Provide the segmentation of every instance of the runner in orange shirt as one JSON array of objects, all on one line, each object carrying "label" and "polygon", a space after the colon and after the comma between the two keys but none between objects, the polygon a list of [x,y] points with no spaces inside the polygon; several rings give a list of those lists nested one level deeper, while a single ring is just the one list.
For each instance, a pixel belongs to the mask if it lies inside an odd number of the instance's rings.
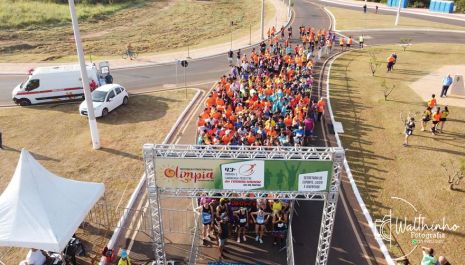
[{"label": "runner in orange shirt", "polygon": [[435,93],[434,95],[433,93],[431,99],[428,100],[427,105],[429,107],[432,109],[436,107],[437,103],[437,101],[435,97]]},{"label": "runner in orange shirt", "polygon": [[321,121],[321,118],[324,112],[324,109],[326,104],[323,97],[317,102],[318,112],[318,119],[316,120]]}]

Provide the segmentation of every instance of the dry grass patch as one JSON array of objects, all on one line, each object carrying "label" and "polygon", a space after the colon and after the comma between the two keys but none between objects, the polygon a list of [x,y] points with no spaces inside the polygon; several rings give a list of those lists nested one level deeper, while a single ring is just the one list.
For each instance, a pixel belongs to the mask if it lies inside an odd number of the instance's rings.
[{"label": "dry grass patch", "polygon": [[363,14],[362,8],[358,11],[348,9],[331,7],[326,8],[331,11],[337,20],[336,26],[338,30],[370,29],[375,28],[397,28],[397,27],[406,28],[435,28],[442,29],[465,30],[465,27],[429,21],[429,20],[418,19],[400,16],[399,25],[396,27],[394,24],[396,16],[394,15],[389,15],[370,13]]},{"label": "dry grass patch", "polygon": [[[465,183],[461,183],[460,190],[450,191],[447,179],[443,174],[441,163],[451,160],[457,163],[465,157],[465,108],[451,107],[444,133],[433,137],[430,132],[420,132],[420,114],[417,118],[417,126],[410,140],[411,147],[403,147],[404,129],[399,113],[423,112],[425,104],[417,94],[410,88],[409,84],[445,65],[461,64],[465,59],[465,45],[447,45],[447,51],[443,44],[419,44],[413,46],[403,53],[398,46],[384,46],[372,48],[383,63],[374,78],[370,75],[368,50],[355,50],[336,60],[331,71],[331,101],[336,120],[343,123],[344,129],[342,140],[353,173],[365,202],[374,218],[380,218],[389,213],[390,208],[395,209],[396,216],[402,218],[406,215],[408,222],[414,222],[412,218],[420,213],[426,217],[425,223],[441,223],[444,216],[448,225],[456,224],[460,226],[459,230],[454,232],[446,232],[446,238],[440,242],[425,242],[422,244],[436,249],[436,255],[446,255],[452,264],[464,264],[465,238]],[[396,236],[403,250],[407,253],[417,245],[412,243],[411,233],[404,233]],[[386,73],[385,58],[395,51],[398,55],[398,62],[393,73]],[[389,86],[397,86],[385,102],[382,85],[384,79]],[[416,214],[403,203],[393,200],[392,196],[400,197],[410,202],[419,210]],[[409,257],[413,264],[419,264],[421,252],[417,248]],[[441,86],[440,82],[430,86],[436,86],[439,93]],[[437,102],[441,104],[440,97]]]},{"label": "dry grass patch", "polygon": [[[4,141],[5,150],[0,150],[0,191],[4,190],[14,172],[21,148],[27,148],[39,162],[52,172],[58,175],[73,179],[98,182],[104,182],[106,189],[105,195],[110,211],[114,211],[117,205],[124,207],[143,173],[142,149],[143,143],[161,143],[174,122],[193,96],[194,91],[188,89],[188,99],[186,100],[184,90],[130,96],[129,105],[120,107],[104,118],[97,120],[101,138],[102,149],[97,151],[93,150],[91,145],[87,119],[78,115],[78,104],[55,105],[21,108],[17,107],[0,109],[0,123]],[[89,246],[94,246],[100,247],[112,233],[108,231],[100,231],[94,227],[90,227],[98,236],[91,237],[99,242],[87,242]],[[4,264],[18,264],[19,260],[25,257],[25,251],[16,249],[3,259]],[[91,257],[98,256],[101,248],[90,250]],[[115,216],[119,218],[119,211]]]},{"label": "dry grass patch", "polygon": [[[249,34],[249,28],[258,29],[261,5],[259,0],[239,0],[235,1],[221,0],[203,1],[181,0],[146,0],[143,5],[136,5],[103,16],[93,17],[80,21],[81,34],[86,55],[94,58],[121,58],[121,54],[126,50],[127,44],[131,43],[137,54],[170,51],[183,47],[209,44],[229,41],[229,34],[232,28],[235,39]],[[72,30],[70,23],[62,23],[49,26],[35,26],[24,29],[13,29],[0,31],[0,51],[2,55],[0,62],[49,61],[66,61],[75,60],[75,48]],[[268,2],[266,8],[267,18],[269,19],[274,16],[274,7]],[[231,29],[230,21],[234,21],[234,25]]]}]

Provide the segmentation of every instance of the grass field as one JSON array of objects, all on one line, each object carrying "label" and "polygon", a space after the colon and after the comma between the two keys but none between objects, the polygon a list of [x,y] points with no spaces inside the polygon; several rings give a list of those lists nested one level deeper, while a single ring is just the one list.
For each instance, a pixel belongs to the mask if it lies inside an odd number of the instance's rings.
[{"label": "grass field", "polygon": [[[26,0],[17,0],[13,1],[9,0],[0,0],[0,30],[11,30],[23,28],[33,29],[39,26],[51,26],[62,25],[71,21],[68,4],[59,4],[51,2],[45,2]],[[97,5],[87,4],[79,4],[77,1],[77,15],[79,20],[96,20],[101,19],[123,9],[131,7],[143,6],[147,0],[132,0],[125,3],[117,3],[109,5],[95,4]]]},{"label": "grass field", "polygon": [[[342,140],[352,171],[365,202],[374,218],[382,219],[391,209],[395,209],[395,216],[402,219],[406,215],[408,223],[414,223],[414,217],[421,213],[426,219],[426,224],[441,223],[443,216],[449,225],[456,224],[461,227],[456,231],[445,233],[446,238],[436,242],[423,241],[422,245],[435,248],[437,256],[444,255],[454,264],[465,264],[464,254],[465,248],[465,183],[462,183],[458,190],[454,191],[449,190],[449,186],[440,164],[451,160],[457,163],[465,157],[465,108],[452,107],[443,133],[435,137],[429,132],[420,132],[420,116],[417,116],[417,126],[410,140],[411,147],[403,147],[404,129],[399,113],[423,112],[425,104],[415,92],[408,85],[444,65],[462,64],[465,59],[465,45],[447,45],[446,51],[443,44],[416,44],[404,52],[396,45],[372,48],[383,63],[373,78],[368,64],[369,58],[366,50],[355,50],[337,59],[333,65],[330,82],[331,103],[334,111],[336,121],[342,122],[344,129]],[[408,233],[393,234],[398,240],[404,252],[414,251],[409,257],[412,264],[419,264],[421,252],[417,247],[419,243],[411,241],[417,236]],[[398,62],[393,73],[386,73],[384,59],[395,50],[398,55]],[[386,102],[381,85],[384,79],[388,86],[396,86]],[[403,198],[416,207],[416,213],[408,206],[391,196]],[[430,84],[438,86],[438,92],[441,84]],[[437,101],[441,106],[441,98]]]},{"label": "grass field", "polygon": [[[3,138],[4,150],[0,150],[0,191],[4,190],[14,172],[19,156],[21,148],[27,148],[38,161],[53,173],[68,178],[87,181],[104,182],[106,189],[105,196],[109,209],[116,211],[117,206],[123,209],[143,173],[142,149],[143,143],[161,143],[172,125],[194,94],[194,90],[188,90],[188,101],[184,90],[130,96],[130,105],[119,108],[104,118],[98,120],[98,125],[102,146],[101,150],[96,151],[92,149],[87,119],[78,115],[78,104],[55,105],[21,108],[17,107],[0,109],[0,121]],[[91,237],[100,242],[87,242],[87,246],[94,246],[86,260],[99,255],[100,247],[111,237],[111,232],[97,230],[98,236]],[[15,249],[2,260],[7,265],[16,264],[24,257],[27,250]],[[114,214],[119,218],[120,212]]]},{"label": "grass field", "polygon": [[[203,1],[181,0],[139,0],[140,4],[103,15],[94,15],[80,21],[80,26],[84,49],[87,56],[114,58],[120,58],[128,43],[132,44],[134,50],[140,54],[175,50],[184,47],[220,41],[229,42],[229,34],[232,28],[234,37],[248,36],[250,25],[254,31],[259,26],[260,0],[241,0],[233,1],[221,0]],[[67,22],[48,25],[31,25],[26,28],[12,28],[0,31],[0,62],[15,62],[64,61],[75,60],[75,49],[71,23]],[[274,7],[268,2],[266,8],[266,18],[269,19],[274,16]],[[16,10],[13,16],[20,17],[22,11]],[[234,26],[230,26],[230,21],[234,21]]]},{"label": "grass field", "polygon": [[[397,28],[394,25],[396,15],[389,15],[370,13],[363,14],[362,9],[358,11],[348,9],[331,7],[327,7],[335,17],[337,22],[336,25],[337,30],[369,29],[378,28]],[[442,29],[465,30],[465,27],[435,22],[427,20],[404,17],[401,16],[397,27],[406,28],[433,28]]]}]

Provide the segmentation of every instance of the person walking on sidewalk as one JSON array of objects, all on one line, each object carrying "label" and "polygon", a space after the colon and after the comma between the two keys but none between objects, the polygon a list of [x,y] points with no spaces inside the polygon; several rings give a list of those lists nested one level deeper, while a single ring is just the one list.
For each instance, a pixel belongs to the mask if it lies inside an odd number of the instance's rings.
[{"label": "person walking on sidewalk", "polygon": [[375,10],[375,14],[378,14],[378,9],[379,9],[378,5],[376,5]]},{"label": "person walking on sidewalk", "polygon": [[363,35],[360,35],[359,38],[359,47],[362,48],[364,47],[364,39]]},{"label": "person walking on sidewalk", "polygon": [[453,82],[453,80],[450,74],[448,74],[443,80],[443,84],[441,93],[440,97],[445,97],[447,96],[447,92],[450,86]]},{"label": "person walking on sidewalk", "polygon": [[0,129],[0,149],[3,149],[2,138],[2,133]]},{"label": "person walking on sidewalk", "polygon": [[365,3],[363,7],[363,12],[366,13],[367,13],[367,6]]}]

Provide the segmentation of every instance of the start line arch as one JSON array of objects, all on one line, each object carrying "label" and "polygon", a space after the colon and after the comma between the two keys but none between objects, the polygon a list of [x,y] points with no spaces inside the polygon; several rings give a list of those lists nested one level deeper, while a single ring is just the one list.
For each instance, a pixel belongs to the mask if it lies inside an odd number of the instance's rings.
[{"label": "start line arch", "polygon": [[152,224],[153,249],[156,257],[154,264],[161,265],[167,264],[166,258],[160,200],[160,195],[193,198],[201,196],[233,198],[258,198],[265,195],[269,198],[296,200],[312,200],[324,202],[316,260],[315,265],[323,265],[327,264],[334,223],[340,183],[340,173],[343,167],[344,152],[342,148],[323,147],[241,146],[201,145],[145,144],[143,148],[149,207]]}]

